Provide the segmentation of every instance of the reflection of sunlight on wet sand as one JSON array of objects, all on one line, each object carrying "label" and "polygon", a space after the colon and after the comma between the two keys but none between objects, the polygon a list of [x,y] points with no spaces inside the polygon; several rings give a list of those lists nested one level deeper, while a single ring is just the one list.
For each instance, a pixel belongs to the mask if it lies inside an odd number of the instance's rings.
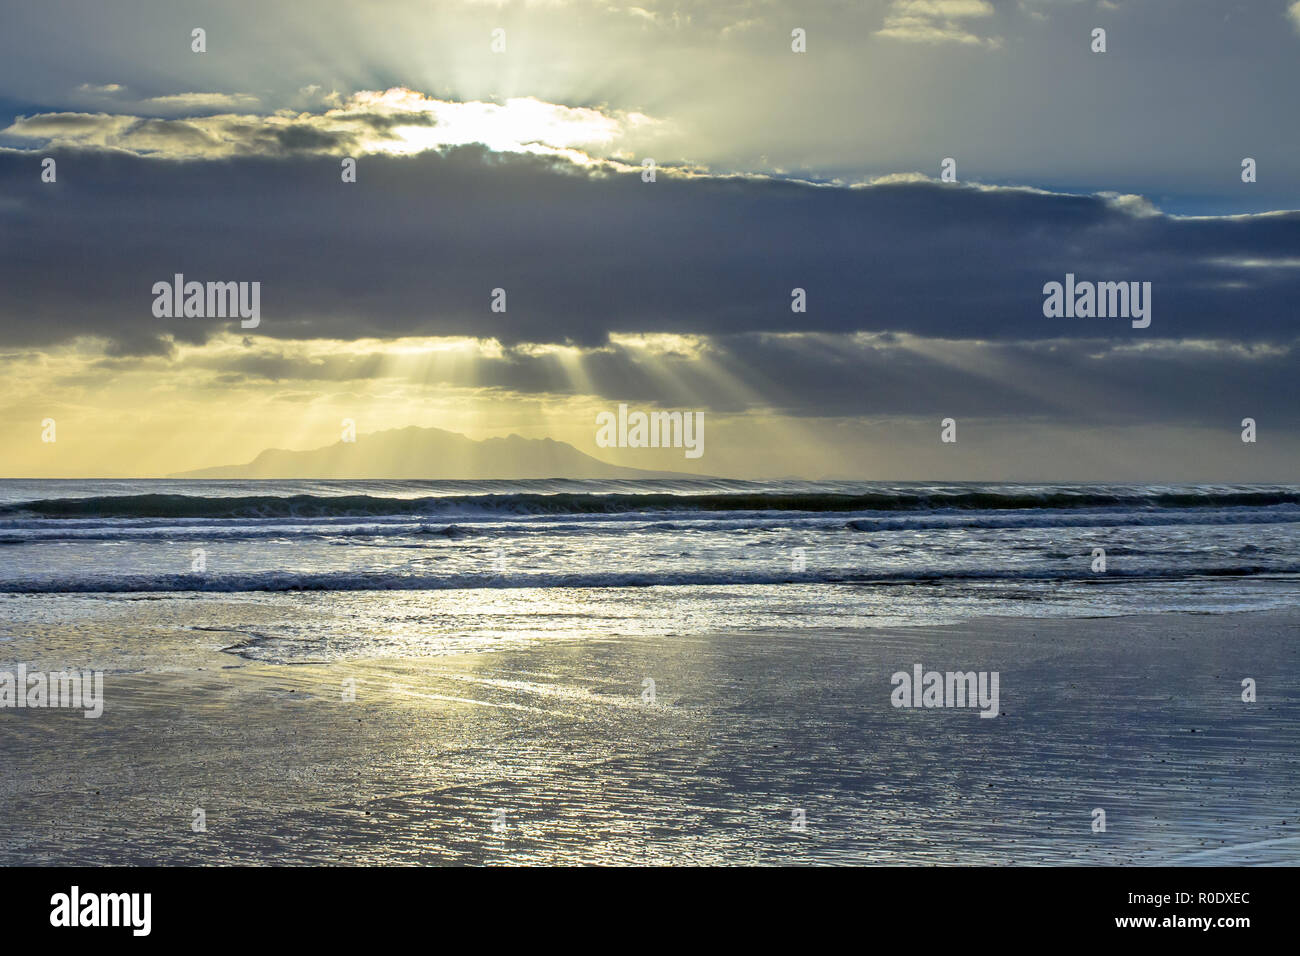
[{"label": "reflection of sunlight on wet sand", "polygon": [[[1296,852],[1276,810],[1295,795],[1288,772],[1296,715],[1285,707],[1255,711],[1243,726],[1239,702],[1222,700],[1206,664],[1247,647],[1253,664],[1294,685],[1293,615],[1150,616],[1103,620],[1010,620],[867,631],[777,630],[745,634],[692,630],[677,637],[592,635],[577,641],[535,634],[532,642],[439,656],[346,657],[329,664],[273,665],[219,652],[226,636],[192,630],[197,625],[262,633],[298,620],[304,637],[319,632],[329,609],[316,595],[278,595],[271,601],[209,596],[143,601],[46,600],[7,648],[25,660],[68,658],[108,670],[106,720],[88,737],[80,715],[45,714],[40,722],[1,713],[12,780],[0,829],[0,862],[341,863],[1031,863],[1292,862]],[[889,706],[891,670],[912,661],[965,661],[1002,672],[1005,716],[987,721],[968,711],[898,711]],[[443,595],[373,595],[336,610],[341,634],[367,626],[377,632],[417,611],[431,621]],[[1126,821],[1104,840],[1091,833],[1087,792],[1105,793]],[[209,840],[176,840],[178,808],[208,806]],[[1147,695],[1114,694],[1115,671],[1154,682],[1169,699],[1154,710]],[[544,596],[547,614],[571,614],[586,603],[578,592]],[[123,658],[123,634],[136,638],[132,657]],[[790,826],[795,809],[807,818],[806,832]],[[641,696],[647,677],[656,683],[653,699]]]}]

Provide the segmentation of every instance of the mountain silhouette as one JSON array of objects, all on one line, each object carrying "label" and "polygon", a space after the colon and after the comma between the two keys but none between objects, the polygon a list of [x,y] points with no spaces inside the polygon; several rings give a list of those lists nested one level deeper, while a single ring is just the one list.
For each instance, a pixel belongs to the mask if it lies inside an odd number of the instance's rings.
[{"label": "mountain silhouette", "polygon": [[171,474],[175,478],[397,479],[671,478],[683,473],[635,469],[608,464],[582,452],[567,443],[549,439],[529,439],[516,435],[479,441],[446,430],[413,426],[357,436],[356,440],[305,451],[267,449],[245,464],[212,467]]}]

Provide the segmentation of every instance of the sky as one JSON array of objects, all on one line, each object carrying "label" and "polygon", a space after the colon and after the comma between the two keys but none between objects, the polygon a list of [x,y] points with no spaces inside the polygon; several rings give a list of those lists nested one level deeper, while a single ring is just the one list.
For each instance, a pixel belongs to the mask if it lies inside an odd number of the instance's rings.
[{"label": "sky", "polygon": [[[418,424],[484,437],[553,437],[615,464],[737,477],[995,480],[1295,481],[1300,467],[1296,298],[1300,298],[1300,1],[886,0],[879,2],[385,2],[49,2],[4,9],[0,48],[0,477],[149,476],[249,460],[265,448],[309,449],[338,441],[343,418],[364,434]],[[619,406],[705,413],[706,454],[596,447],[596,414]],[[260,282],[259,320],[156,315],[154,286],[180,273],[187,281]],[[1149,322],[1044,314],[1044,285],[1077,281],[1149,283]],[[939,441],[943,418],[955,419],[957,442]],[[1241,441],[1242,419],[1257,421],[1257,442]]]}]

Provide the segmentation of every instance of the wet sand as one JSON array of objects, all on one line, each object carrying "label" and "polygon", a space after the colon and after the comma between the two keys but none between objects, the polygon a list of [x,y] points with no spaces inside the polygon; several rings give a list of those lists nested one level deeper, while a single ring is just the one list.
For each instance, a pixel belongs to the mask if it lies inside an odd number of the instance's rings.
[{"label": "wet sand", "polygon": [[[647,637],[584,636],[511,642],[499,650],[433,657],[289,665],[254,662],[229,649],[250,635],[194,630],[229,617],[220,597],[122,601],[84,626],[7,624],[0,667],[105,669],[105,712],[97,721],[68,710],[0,709],[0,864],[253,864],[623,863],[1200,864],[1300,862],[1300,614],[1276,612],[1067,620],[992,619],[944,627]],[[889,675],[918,663],[927,669],[1000,672],[1000,717],[982,720],[975,709],[894,709]],[[1257,702],[1240,700],[1246,676],[1258,682]],[[1092,829],[1095,808],[1106,811],[1106,832]],[[195,807],[206,814],[206,832],[193,830]]]}]

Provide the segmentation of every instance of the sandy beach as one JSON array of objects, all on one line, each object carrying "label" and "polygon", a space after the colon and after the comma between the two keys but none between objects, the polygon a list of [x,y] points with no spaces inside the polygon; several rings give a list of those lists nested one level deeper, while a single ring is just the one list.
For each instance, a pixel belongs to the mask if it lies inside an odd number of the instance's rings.
[{"label": "sandy beach", "polygon": [[[94,618],[72,628],[46,612],[74,597],[39,595],[2,598],[20,620],[0,641],[2,666],[97,668],[105,672],[105,709],[99,720],[68,709],[0,709],[6,768],[0,790],[0,864],[411,864],[504,863],[737,864],[849,863],[980,864],[1300,863],[1300,614],[1278,612],[1051,620],[991,619],[951,626],[624,637],[602,635],[513,641],[489,652],[296,664],[263,663],[240,654],[257,630],[218,631],[234,612],[222,596],[172,596],[99,602]],[[890,705],[891,673],[924,668],[1000,672],[1000,716],[985,720],[972,708],[897,709]],[[1242,681],[1256,679],[1258,701],[1242,702]],[[1094,809],[1106,810],[1106,831],[1094,832]]]}]

